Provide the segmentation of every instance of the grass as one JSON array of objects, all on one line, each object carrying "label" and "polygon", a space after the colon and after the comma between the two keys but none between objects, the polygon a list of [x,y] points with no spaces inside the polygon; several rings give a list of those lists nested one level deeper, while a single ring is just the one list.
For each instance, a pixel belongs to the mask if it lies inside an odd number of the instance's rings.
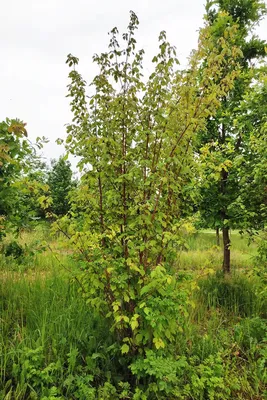
[{"label": "grass", "polygon": [[[32,275],[19,277],[11,273],[0,284],[0,310],[1,320],[0,351],[1,355],[0,362],[1,375],[0,380],[0,394],[5,398],[8,394],[9,387],[8,382],[12,382],[12,387],[23,394],[22,399],[35,394],[49,395],[49,388],[59,385],[65,386],[64,393],[68,393],[68,386],[65,381],[71,370],[74,375],[81,367],[86,368],[86,358],[99,352],[103,345],[107,346],[108,340],[105,334],[107,330],[104,319],[100,319],[91,312],[86,303],[78,294],[78,288],[76,284],[60,273],[55,273],[46,275],[36,274],[33,279]],[[49,371],[45,372],[48,367],[54,372],[49,377]],[[41,388],[45,382],[48,388]]]},{"label": "grass", "polygon": [[[2,278],[0,285],[0,399],[7,400],[47,400],[64,399],[85,400],[96,399],[109,400],[132,398],[123,394],[127,372],[116,350],[116,341],[105,318],[92,312],[81,295],[79,286],[69,271],[78,272],[77,266],[56,242],[50,242],[50,247],[61,251],[56,258],[50,250],[28,256],[20,260],[2,257],[0,263]],[[196,284],[190,295],[184,325],[173,346],[173,352],[179,358],[184,357],[186,362],[179,379],[181,397],[171,397],[187,400],[239,399],[256,400],[267,398],[266,388],[267,382],[266,370],[267,356],[266,350],[267,330],[266,316],[267,304],[264,288],[261,278],[253,274],[247,275],[247,270],[251,271],[255,264],[256,244],[248,245],[248,237],[241,238],[237,232],[232,233],[232,257],[235,273],[226,279],[218,272],[222,262],[222,251],[216,245],[215,233],[206,231],[188,237],[188,248],[179,252],[177,259],[177,269],[192,273],[188,282],[189,288],[194,280]],[[38,228],[33,232],[24,232],[20,239],[21,244],[30,246],[48,237],[47,229]]]},{"label": "grass", "polygon": [[[199,271],[207,269],[220,269],[223,261],[222,240],[220,236],[220,248],[216,244],[216,240],[215,231],[201,231],[188,236],[186,239],[186,251],[185,249],[178,252],[177,261],[177,268],[182,269],[197,270]],[[257,247],[255,243],[249,241],[249,237],[245,235],[241,236],[236,230],[231,233],[231,258],[232,270],[249,269],[253,268],[255,265],[255,259],[257,252]]]}]

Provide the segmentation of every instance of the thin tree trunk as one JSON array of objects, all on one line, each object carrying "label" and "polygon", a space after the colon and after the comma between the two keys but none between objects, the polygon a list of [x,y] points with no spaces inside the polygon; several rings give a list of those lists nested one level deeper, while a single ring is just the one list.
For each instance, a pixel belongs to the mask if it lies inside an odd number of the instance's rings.
[{"label": "thin tree trunk", "polygon": [[230,273],[230,242],[229,229],[228,227],[224,227],[222,230],[223,236],[223,256],[224,254],[223,261],[223,270],[224,274],[226,274]]},{"label": "thin tree trunk", "polygon": [[216,231],[216,242],[217,246],[220,246],[220,236],[219,229],[217,226]]}]

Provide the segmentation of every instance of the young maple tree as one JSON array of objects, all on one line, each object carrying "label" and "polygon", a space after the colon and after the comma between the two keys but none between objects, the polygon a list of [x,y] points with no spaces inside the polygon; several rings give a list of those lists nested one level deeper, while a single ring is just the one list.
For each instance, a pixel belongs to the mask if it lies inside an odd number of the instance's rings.
[{"label": "young maple tree", "polygon": [[[178,281],[170,266],[176,256],[175,245],[180,239],[181,216],[187,208],[185,188],[192,178],[191,166],[195,163],[193,144],[197,132],[203,130],[208,117],[215,114],[221,100],[233,86],[234,80],[239,73],[235,58],[240,55],[235,43],[236,27],[227,25],[217,41],[211,40],[211,29],[206,27],[200,31],[198,50],[193,52],[190,58],[190,68],[186,71],[179,70],[174,48],[167,41],[165,32],[161,32],[159,38],[159,53],[153,58],[154,70],[146,82],[142,75],[144,50],[136,51],[135,32],[138,26],[137,16],[131,11],[128,31],[122,35],[122,45],[119,41],[117,28],[112,29],[108,52],[93,56],[99,68],[99,72],[92,82],[94,93],[87,103],[86,82],[77,70],[78,59],[70,54],[66,61],[71,68],[68,92],[74,117],[68,127],[67,150],[80,158],[79,165],[83,175],[80,188],[76,193],[72,203],[71,213],[58,222],[61,230],[65,232],[81,255],[85,268],[83,286],[88,303],[107,315],[118,335],[122,353],[137,354],[151,348],[160,349],[173,340],[182,317],[181,310],[185,302],[185,292],[177,289]],[[200,77],[199,68],[203,59],[207,60]],[[229,74],[224,74],[226,61],[231,68]]]}]

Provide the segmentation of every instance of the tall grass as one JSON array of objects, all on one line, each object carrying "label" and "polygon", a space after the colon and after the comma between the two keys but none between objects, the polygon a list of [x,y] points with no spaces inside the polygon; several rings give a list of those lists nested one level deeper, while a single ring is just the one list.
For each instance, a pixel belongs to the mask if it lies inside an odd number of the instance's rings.
[{"label": "tall grass", "polygon": [[[221,269],[223,259],[222,244],[222,238],[220,238],[220,246],[216,246],[216,238],[215,231],[200,231],[185,237],[185,247],[177,253],[177,260],[176,264],[178,269],[193,270],[213,269],[216,270]],[[241,236],[238,232],[234,231],[231,234],[231,260],[232,270],[245,269],[251,269],[255,264],[255,257],[257,253],[257,247],[254,242],[250,242],[249,237],[245,235]]]},{"label": "tall grass", "polygon": [[[187,242],[190,250],[205,250],[217,245],[215,231],[205,230],[201,230],[203,231],[198,231],[192,234],[188,235]],[[256,253],[257,247],[255,242],[251,241],[250,237],[246,234],[241,235],[238,231],[230,231],[231,246],[232,250],[243,252],[251,255]],[[222,235],[220,232],[220,245],[222,249]]]},{"label": "tall grass", "polygon": [[10,273],[0,282],[0,399],[8,388],[7,382],[12,382],[12,387],[22,394],[14,398],[23,399],[31,392],[30,387],[34,382],[41,394],[42,391],[38,382],[47,367],[58,369],[53,375],[53,382],[46,381],[48,387],[62,383],[66,378],[66,371],[71,368],[74,374],[79,365],[86,365],[86,359],[92,355],[101,352],[102,347],[108,347],[108,343],[112,344],[112,338],[107,335],[108,329],[103,319],[93,314],[79,294],[77,284],[71,282],[61,274],[37,275],[20,276]]},{"label": "tall grass", "polygon": [[[76,400],[105,399],[113,400],[123,398],[110,383],[118,387],[118,382],[128,380],[129,373],[122,359],[109,325],[105,318],[92,312],[81,295],[80,288],[71,274],[79,272],[76,264],[62,251],[56,241],[49,246],[60,251],[56,258],[49,250],[33,256],[29,264],[8,257],[0,259],[2,278],[0,282],[0,400],[39,400],[72,399]],[[245,276],[244,266],[252,266],[255,246],[247,247],[246,241],[237,234],[232,234],[232,256],[237,271],[226,279],[217,271],[221,266],[221,250],[215,246],[215,233],[202,232],[188,238],[188,248],[178,254],[177,264],[178,276],[184,268],[188,278],[182,284],[194,287],[188,299],[184,326],[177,330],[177,337],[171,350],[174,357],[186,359],[187,368],[179,378],[188,389],[188,395],[180,398],[188,399],[263,399],[267,377],[265,372],[267,328],[266,319],[267,304],[261,280],[256,276]],[[37,230],[32,233],[25,232],[20,240],[27,244],[42,237],[43,233]],[[211,397],[209,387],[220,381],[221,391],[217,397]]]},{"label": "tall grass", "polygon": [[198,284],[199,285],[198,302],[203,304],[204,303],[208,309],[212,308],[220,308],[229,313],[242,317],[253,317],[258,316],[263,317],[267,316],[266,300],[262,294],[262,287],[261,283],[257,277],[253,276],[248,277],[243,274],[234,274],[230,277],[226,277],[220,272],[205,279],[200,280]]}]

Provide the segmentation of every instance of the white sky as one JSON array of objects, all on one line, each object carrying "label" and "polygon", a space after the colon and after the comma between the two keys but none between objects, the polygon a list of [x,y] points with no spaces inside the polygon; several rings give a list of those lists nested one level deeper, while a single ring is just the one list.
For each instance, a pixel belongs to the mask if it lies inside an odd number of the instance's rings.
[{"label": "white sky", "polygon": [[[184,65],[189,52],[197,45],[198,29],[202,24],[205,0],[62,0],[2,0],[1,5],[0,46],[0,121],[6,118],[19,118],[26,122],[29,135],[31,139],[41,136],[49,138],[50,142],[43,150],[44,156],[48,159],[57,157],[64,152],[64,148],[55,144],[55,139],[65,136],[65,124],[71,122],[71,114],[69,110],[69,99],[66,99],[69,69],[65,63],[67,54],[71,53],[80,59],[79,70],[89,84],[96,72],[92,60],[93,54],[105,51],[109,40],[107,32],[116,25],[121,32],[125,32],[129,19],[129,11],[133,10],[138,16],[140,21],[137,48],[145,48],[147,64],[144,69],[148,72],[150,59],[157,53],[157,40],[160,30],[166,30],[168,39],[176,47],[179,60]],[[265,18],[258,31],[261,37],[267,41],[267,21]]]}]

